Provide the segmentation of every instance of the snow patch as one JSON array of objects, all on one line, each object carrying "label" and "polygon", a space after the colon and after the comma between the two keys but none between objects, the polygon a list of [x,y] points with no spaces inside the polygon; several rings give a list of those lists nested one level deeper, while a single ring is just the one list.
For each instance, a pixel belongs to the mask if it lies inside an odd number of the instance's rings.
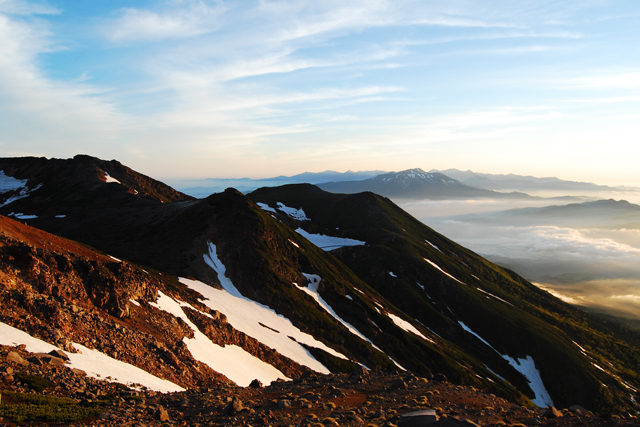
[{"label": "snow patch", "polygon": [[442,252],[438,247],[427,240],[425,238],[425,242],[432,247],[437,250],[441,252]]},{"label": "snow patch", "polygon": [[[114,382],[126,383],[127,385],[140,384],[152,390],[160,392],[171,392],[184,391],[185,389],[169,381],[158,378],[135,366],[114,359],[96,350],[90,349],[74,342],[73,346],[81,353],[66,353],[70,360],[64,365],[70,368],[75,368],[85,371],[91,377]],[[58,348],[51,344],[33,337],[27,333],[0,322],[0,344],[10,346],[25,344],[28,351],[36,353],[47,353]]]},{"label": "snow patch", "polygon": [[461,321],[457,321],[463,329],[473,335],[496,352],[504,359],[515,369],[527,379],[529,386],[535,394],[535,398],[531,401],[540,408],[554,406],[553,402],[544,385],[539,372],[535,367],[535,363],[532,357],[527,355],[525,359],[519,358],[517,361],[511,357],[500,353],[485,340],[473,331]]},{"label": "snow patch", "polygon": [[[204,255],[205,261],[218,273],[218,278],[224,290],[217,289],[198,281],[180,278],[181,282],[204,296],[203,303],[212,309],[217,310],[226,315],[228,323],[238,330],[256,339],[262,343],[276,350],[283,355],[318,372],[326,374],[331,373],[328,369],[314,358],[301,344],[318,348],[336,357],[347,360],[347,357],[327,346],[310,335],[301,331],[292,324],[290,320],[276,312],[267,306],[242,296],[225,274],[225,267],[218,258],[215,245],[209,242],[209,253]],[[290,335],[295,341],[288,338]]]},{"label": "snow patch", "polygon": [[423,258],[425,261],[440,271],[447,276],[456,281],[459,283],[464,285],[465,283],[459,280],[450,274],[445,271],[436,264],[428,259],[427,258]]},{"label": "snow patch", "polygon": [[117,258],[110,255],[108,255],[110,258],[117,262],[122,262],[122,260]]},{"label": "snow patch", "polygon": [[141,306],[139,302],[133,299],[129,299],[129,303],[130,302],[136,306],[140,307]]},{"label": "snow patch", "polygon": [[105,175],[105,179],[107,183],[116,183],[121,184],[121,182],[116,179],[112,177],[105,171],[104,173]]},{"label": "snow patch", "polygon": [[316,246],[326,251],[329,251],[341,247],[352,246],[365,245],[365,241],[353,240],[355,239],[344,238],[329,236],[321,234],[311,234],[300,228],[294,230],[304,237]]},{"label": "snow patch", "polygon": [[[350,332],[364,340],[377,350],[386,355],[386,354],[365,336],[350,324],[339,317],[328,303],[319,295],[318,288],[321,280],[322,280],[320,276],[311,274],[302,273],[309,281],[308,287],[303,287],[296,285],[300,289],[309,295],[326,311],[333,317],[347,328]],[[406,371],[406,369],[404,368],[391,358],[387,356],[393,363],[401,369]]]},{"label": "snow patch", "polygon": [[506,304],[513,306],[511,303],[499,297],[480,288],[475,288],[479,291],[502,302],[503,302]]},{"label": "snow patch", "polygon": [[506,355],[501,356],[513,367],[525,377],[529,383],[530,388],[532,389],[535,395],[535,399],[532,399],[532,402],[541,408],[555,406],[543,383],[538,369],[536,369],[534,360],[531,356],[527,355],[525,359],[519,358],[517,361]]},{"label": "snow patch", "polygon": [[293,245],[298,248],[300,248],[300,246],[295,242],[290,239],[287,240]]},{"label": "snow patch", "polygon": [[348,299],[353,301],[353,298],[349,295],[348,294],[344,296],[347,298],[348,298]]},{"label": "snow patch", "polygon": [[27,179],[22,180],[11,177],[6,175],[3,170],[0,170],[0,194],[11,191],[19,190],[25,187],[27,183]]},{"label": "snow patch", "polygon": [[371,344],[374,347],[379,350],[374,344],[354,327],[350,324],[338,316],[332,308],[319,294],[318,289],[321,279],[318,275],[302,273],[309,282],[308,286],[306,287],[295,285],[310,296],[326,311],[339,322],[345,326],[350,332]]},{"label": "snow patch", "polygon": [[406,331],[412,333],[417,336],[433,344],[436,344],[433,340],[429,338],[424,335],[411,324],[403,319],[391,313],[387,313],[387,315],[397,326]]},{"label": "snow patch", "polygon": [[486,345],[493,349],[496,353],[501,354],[500,352],[499,352],[485,340],[479,335],[473,331],[465,324],[461,321],[457,321],[463,329],[477,338]]},{"label": "snow patch", "polygon": [[67,216],[65,215],[55,215],[55,218],[64,218]]},{"label": "snow patch", "polygon": [[279,378],[288,379],[285,375],[275,368],[247,352],[239,346],[233,345],[220,346],[214,343],[193,324],[183,311],[182,307],[194,308],[186,303],[177,301],[159,291],[158,292],[158,302],[149,304],[174,315],[172,316],[182,319],[194,332],[194,338],[182,338],[194,358],[206,364],[216,371],[222,374],[240,386],[247,387],[253,379],[257,379],[264,383],[269,383]]},{"label": "snow patch", "polygon": [[276,213],[277,213],[275,209],[271,207],[264,203],[258,202],[257,201],[256,205],[262,209],[262,210],[271,212]]},{"label": "snow patch", "polygon": [[398,276],[392,272],[390,271],[389,270],[389,275],[392,277],[397,278]]},{"label": "snow patch", "polygon": [[306,220],[310,220],[309,219],[306,215],[303,209],[297,209],[285,206],[282,202],[277,202],[278,210],[282,211],[290,217],[294,219],[302,221]]},{"label": "snow patch", "polygon": [[12,216],[17,219],[24,220],[35,219],[39,217],[36,215],[32,215],[20,213],[14,213]]}]

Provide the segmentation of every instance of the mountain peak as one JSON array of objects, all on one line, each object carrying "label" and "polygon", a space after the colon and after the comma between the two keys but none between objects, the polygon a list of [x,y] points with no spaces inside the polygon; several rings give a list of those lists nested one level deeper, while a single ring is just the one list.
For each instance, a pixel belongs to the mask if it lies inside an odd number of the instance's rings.
[{"label": "mountain peak", "polygon": [[459,182],[454,180],[443,174],[437,173],[426,172],[420,168],[413,168],[398,172],[393,172],[377,176],[373,179],[384,181],[383,182],[399,181],[406,187],[418,185],[431,184],[454,184]]}]

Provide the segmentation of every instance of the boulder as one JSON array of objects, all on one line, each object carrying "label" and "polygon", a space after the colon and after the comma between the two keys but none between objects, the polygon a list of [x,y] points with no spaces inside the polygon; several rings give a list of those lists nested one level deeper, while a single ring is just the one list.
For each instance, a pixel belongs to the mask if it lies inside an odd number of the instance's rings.
[{"label": "boulder", "polygon": [[32,355],[34,356],[28,358],[28,361],[33,364],[40,366],[47,364],[59,365],[63,365],[65,361],[62,358],[56,357],[46,353],[36,353]]},{"label": "boulder", "polygon": [[288,400],[279,400],[278,403],[278,409],[285,409],[291,407],[291,402]]},{"label": "boulder", "polygon": [[21,357],[17,352],[11,351],[7,354],[6,359],[7,362],[14,363],[20,365],[27,365],[30,363],[29,362]]},{"label": "boulder", "polygon": [[65,361],[66,361],[70,360],[67,354],[62,351],[63,350],[59,350],[55,349],[57,350],[53,350],[50,352],[48,354],[54,357],[56,357]]},{"label": "boulder", "polygon": [[224,408],[223,414],[227,416],[231,416],[236,414],[240,412],[245,409],[241,400],[237,398],[233,398],[229,403],[225,409]]},{"label": "boulder", "polygon": [[169,421],[170,418],[167,410],[163,407],[159,405],[158,405],[155,411],[153,416],[155,420],[157,420],[163,422]]},{"label": "boulder", "polygon": [[435,410],[430,409],[428,410],[424,410],[407,413],[402,415],[398,423],[398,427],[413,427],[426,426],[436,422],[440,419],[436,414]]},{"label": "boulder", "polygon": [[579,405],[573,405],[568,408],[570,412],[576,415],[585,415],[587,412],[587,410],[583,407]]},{"label": "boulder", "polygon": [[546,418],[558,418],[563,417],[563,413],[554,407],[550,407],[546,408],[542,415]]}]

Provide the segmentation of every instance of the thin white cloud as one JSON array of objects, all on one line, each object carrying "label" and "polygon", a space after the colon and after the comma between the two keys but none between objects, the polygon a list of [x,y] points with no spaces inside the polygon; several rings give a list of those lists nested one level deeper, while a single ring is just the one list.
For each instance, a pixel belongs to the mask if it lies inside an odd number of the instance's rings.
[{"label": "thin white cloud", "polygon": [[[22,152],[45,154],[51,153],[54,145],[63,142],[70,145],[65,149],[71,154],[86,152],[86,141],[106,141],[110,139],[121,120],[113,105],[98,95],[104,93],[104,89],[83,84],[55,81],[43,74],[39,68],[38,58],[40,54],[55,50],[50,40],[51,35],[45,22],[39,20],[25,21],[13,18],[6,14],[0,14],[0,128],[2,128],[2,143],[4,153],[12,155]],[[24,143],[28,141],[28,148]]]},{"label": "thin white cloud", "polygon": [[149,40],[155,41],[176,38],[186,38],[213,32],[222,26],[222,17],[228,8],[221,3],[212,6],[202,1],[177,1],[169,4],[168,10],[158,11],[130,8],[121,9],[121,15],[115,23],[107,27],[107,36],[116,41]]},{"label": "thin white cloud", "polygon": [[580,99],[568,100],[563,100],[559,102],[576,103],[584,103],[588,104],[591,103],[595,104],[604,103],[609,103],[632,102],[636,102],[640,101],[640,95],[636,95],[632,96],[624,96],[605,98]]},{"label": "thin white cloud", "polygon": [[0,0],[0,13],[16,15],[44,15],[59,14],[60,10],[54,7],[45,4],[25,1],[17,0]]},{"label": "thin white cloud", "polygon": [[577,77],[572,79],[556,81],[560,85],[570,88],[603,89],[636,89],[640,88],[640,72],[626,72],[628,73],[609,74],[590,76]]}]

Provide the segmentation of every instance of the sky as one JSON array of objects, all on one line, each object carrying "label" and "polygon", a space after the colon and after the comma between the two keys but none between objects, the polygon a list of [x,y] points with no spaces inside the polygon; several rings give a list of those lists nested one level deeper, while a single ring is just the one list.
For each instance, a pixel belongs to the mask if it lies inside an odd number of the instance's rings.
[{"label": "sky", "polygon": [[68,158],[80,153],[116,160],[157,179],[268,177],[329,170],[470,169],[479,172],[545,176],[610,185],[640,186],[637,162],[640,157],[640,3],[636,0],[459,0],[243,1],[170,0],[158,1],[0,0],[0,155]]}]

